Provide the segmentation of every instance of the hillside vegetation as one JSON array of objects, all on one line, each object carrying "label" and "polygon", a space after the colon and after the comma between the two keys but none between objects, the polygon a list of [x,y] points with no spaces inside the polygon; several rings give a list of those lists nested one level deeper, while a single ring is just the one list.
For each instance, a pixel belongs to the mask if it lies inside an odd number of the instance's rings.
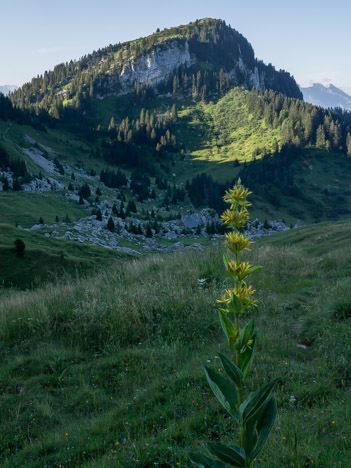
[{"label": "hillside vegetation", "polygon": [[[76,279],[25,292],[1,291],[0,335],[2,360],[1,375],[2,410],[0,435],[1,465],[7,467],[63,466],[68,467],[163,467],[190,466],[186,455],[189,449],[204,452],[207,439],[227,443],[231,422],[210,392],[200,366],[204,362],[219,369],[218,342],[224,341],[215,310],[216,300],[227,286],[219,248],[214,248],[201,252],[185,252],[172,255],[155,256],[126,263],[117,263],[90,279]],[[276,393],[279,409],[279,417],[268,445],[256,465],[263,467],[345,467],[350,465],[350,361],[351,291],[350,223],[340,222],[335,224],[326,223],[298,229],[257,242],[249,256],[253,263],[265,266],[255,282],[260,307],[251,313],[256,318],[260,339],[253,384],[255,388],[275,377],[279,379]]]},{"label": "hillside vegetation", "polygon": [[141,82],[137,73],[133,79],[136,91],[140,96],[163,92],[168,92],[175,88],[180,88],[186,95],[188,91],[196,98],[200,96],[206,97],[216,93],[222,93],[228,90],[230,84],[252,86],[252,73],[260,77],[262,86],[293,97],[302,98],[302,95],[294,79],[285,71],[276,71],[272,65],[267,65],[256,59],[251,45],[241,34],[220,20],[206,18],[189,24],[159,31],[149,36],[121,44],[110,45],[83,57],[79,60],[57,65],[53,71],[47,71],[11,94],[11,100],[18,108],[31,110],[44,118],[48,113],[51,117],[69,119],[73,121],[77,113],[90,112],[92,103],[96,97],[123,92],[122,76],[126,66],[136,62],[139,58],[151,53],[171,48],[175,45],[181,48],[187,47],[191,56],[191,60],[177,64],[175,68],[166,70],[164,76],[160,77],[159,82]]}]

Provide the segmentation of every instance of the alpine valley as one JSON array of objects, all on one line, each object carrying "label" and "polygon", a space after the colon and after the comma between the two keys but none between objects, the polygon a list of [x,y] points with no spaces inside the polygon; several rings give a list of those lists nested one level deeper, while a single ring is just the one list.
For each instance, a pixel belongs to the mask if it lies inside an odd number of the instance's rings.
[{"label": "alpine valley", "polygon": [[[220,20],[204,19],[186,25],[164,30],[134,41],[107,47],[75,61],[59,65],[1,99],[0,107],[1,157],[1,181],[0,206],[4,252],[17,227],[38,236],[48,263],[68,266],[70,255],[57,258],[56,250],[64,251],[70,243],[58,243],[63,247],[50,249],[53,239],[74,240],[85,246],[112,247],[112,253],[133,254],[153,250],[170,250],[194,244],[199,248],[222,230],[217,213],[222,212],[222,192],[239,177],[255,191],[254,216],[261,224],[280,219],[287,226],[338,218],[350,214],[351,147],[349,114],[333,113],[303,102],[300,90],[292,76],[256,59],[252,47],[243,36]],[[8,273],[0,272],[3,279],[17,284],[16,268],[2,262]]]},{"label": "alpine valley", "polygon": [[252,313],[260,333],[253,381],[257,389],[276,378],[275,392],[279,415],[265,450],[252,464],[262,467],[350,467],[351,355],[350,235],[351,221],[351,114],[340,108],[329,110],[306,103],[293,76],[257,59],[248,40],[221,20],[205,18],[125,43],[107,46],[75,61],[62,63],[0,99],[0,336],[2,364],[0,371],[0,465],[6,467],[189,467],[188,450],[204,453],[207,440],[227,442],[234,426],[208,388],[199,363],[208,361],[219,370],[218,343],[224,341],[214,308],[228,282],[222,264],[224,226],[220,220],[224,192],[239,179],[252,191],[248,235],[257,241],[247,255],[249,262],[265,266],[253,282],[259,305]]}]

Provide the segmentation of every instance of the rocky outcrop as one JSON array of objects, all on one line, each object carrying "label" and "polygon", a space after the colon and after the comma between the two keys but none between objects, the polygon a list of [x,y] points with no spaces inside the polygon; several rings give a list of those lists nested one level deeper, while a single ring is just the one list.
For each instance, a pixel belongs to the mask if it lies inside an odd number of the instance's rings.
[{"label": "rocky outcrop", "polygon": [[219,216],[214,210],[210,209],[204,209],[199,213],[193,213],[189,212],[181,217],[181,221],[183,224],[185,229],[194,229],[200,227],[204,227],[210,222],[215,222],[215,223],[219,222]]},{"label": "rocky outcrop", "polygon": [[110,74],[105,74],[100,77],[99,89],[103,89],[105,94],[118,90],[119,94],[123,94],[133,91],[135,82],[140,84],[144,83],[157,85],[168,80],[180,66],[189,67],[196,63],[196,57],[190,53],[188,41],[173,40],[156,47],[142,56],[135,59],[131,57],[122,67]]},{"label": "rocky outcrop", "polygon": [[166,43],[165,45],[157,47],[145,55],[135,60],[130,60],[123,68],[120,74],[120,81],[123,90],[130,89],[134,82],[140,83],[157,84],[167,80],[172,76],[173,72],[181,66],[189,67],[196,62],[195,56],[191,56],[189,49],[189,45],[187,41],[183,42],[175,40]]}]

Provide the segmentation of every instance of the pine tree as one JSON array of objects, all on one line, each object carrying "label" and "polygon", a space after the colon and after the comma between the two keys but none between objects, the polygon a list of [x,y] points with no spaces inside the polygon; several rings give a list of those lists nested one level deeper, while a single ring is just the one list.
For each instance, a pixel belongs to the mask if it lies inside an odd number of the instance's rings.
[{"label": "pine tree", "polygon": [[108,126],[108,132],[115,132],[116,127],[115,122],[115,120],[113,116],[112,116],[110,120],[110,122]]},{"label": "pine tree", "polygon": [[100,209],[98,209],[95,214],[96,214],[96,219],[101,222],[102,220],[102,213]]},{"label": "pine tree", "polygon": [[351,156],[351,136],[349,132],[348,131],[346,138],[346,145],[347,155],[350,156]]},{"label": "pine tree", "polygon": [[177,92],[179,87],[179,79],[177,75],[178,74],[175,74],[173,80],[173,94],[174,96]]},{"label": "pine tree", "polygon": [[145,232],[145,236],[148,238],[152,238],[153,236],[152,230],[150,225],[151,224],[147,223]]},{"label": "pine tree", "polygon": [[171,110],[171,118],[172,122],[173,122],[177,121],[178,117],[178,113],[177,111],[176,104],[173,104]]},{"label": "pine tree", "polygon": [[110,216],[107,223],[107,228],[110,232],[114,232],[115,230],[115,225],[111,216]]},{"label": "pine tree", "polygon": [[10,189],[10,187],[7,177],[4,177],[3,182],[3,191],[9,191]]},{"label": "pine tree", "polygon": [[326,141],[325,132],[323,125],[321,125],[317,128],[316,137],[316,145],[318,148],[325,149],[326,145]]},{"label": "pine tree", "polygon": [[15,191],[20,191],[22,188],[19,182],[19,180],[16,176],[13,181],[13,185],[12,190]]},{"label": "pine tree", "polygon": [[127,211],[135,213],[137,212],[137,210],[135,202],[132,198],[131,201],[130,199],[127,205]]}]

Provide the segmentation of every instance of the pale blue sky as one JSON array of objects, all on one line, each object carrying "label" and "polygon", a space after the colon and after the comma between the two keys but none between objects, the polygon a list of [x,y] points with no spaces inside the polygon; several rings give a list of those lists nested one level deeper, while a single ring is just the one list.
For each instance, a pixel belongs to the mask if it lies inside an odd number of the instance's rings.
[{"label": "pale blue sky", "polygon": [[310,85],[314,80],[324,84],[333,83],[351,94],[351,63],[350,56],[351,34],[350,20],[351,16],[351,3],[347,0],[335,0],[331,2],[323,0],[297,0],[289,2],[282,0],[167,0],[122,0],[101,0],[97,1],[87,0],[0,0],[0,85],[11,84],[22,85],[34,76],[54,67],[58,63],[75,59],[104,46],[133,39],[150,34],[156,30],[187,23],[203,17],[221,18],[245,36],[253,46],[256,57],[292,73],[300,85]]}]

